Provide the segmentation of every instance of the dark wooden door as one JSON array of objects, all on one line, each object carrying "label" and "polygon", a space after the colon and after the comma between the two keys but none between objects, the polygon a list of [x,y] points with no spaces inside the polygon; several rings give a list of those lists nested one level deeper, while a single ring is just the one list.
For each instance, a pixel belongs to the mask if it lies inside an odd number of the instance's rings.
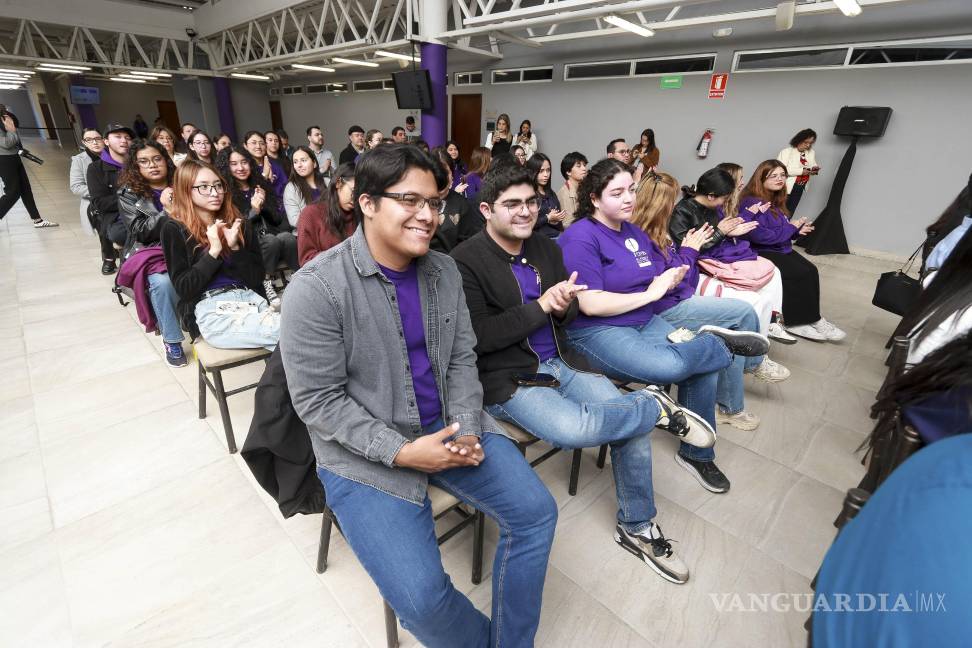
[{"label": "dark wooden door", "polygon": [[482,109],[482,98],[480,94],[452,94],[451,99],[451,138],[459,147],[461,159],[468,165],[472,150],[481,144],[480,138]]},{"label": "dark wooden door", "polygon": [[42,114],[48,133],[48,137],[53,140],[59,140],[59,139],[55,124],[49,105],[46,103],[40,103]]},{"label": "dark wooden door", "polygon": [[270,101],[269,103],[271,119],[271,126],[272,130],[279,130],[283,128],[282,116],[281,111],[281,106],[279,101]]},{"label": "dark wooden door", "polygon": [[179,137],[181,127],[181,123],[179,117],[176,102],[167,100],[157,100],[158,113],[166,127],[173,131]]}]

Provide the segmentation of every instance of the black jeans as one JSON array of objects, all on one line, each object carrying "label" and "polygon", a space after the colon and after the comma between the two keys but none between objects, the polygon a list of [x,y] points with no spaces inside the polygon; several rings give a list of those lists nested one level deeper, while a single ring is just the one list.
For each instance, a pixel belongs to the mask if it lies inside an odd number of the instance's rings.
[{"label": "black jeans", "polygon": [[0,177],[4,185],[4,192],[0,200],[0,219],[6,216],[18,199],[22,200],[32,220],[36,221],[41,219],[36,206],[27,174],[21,159],[18,155],[2,155],[0,159]]},{"label": "black jeans", "polygon": [[786,201],[786,206],[792,216],[796,210],[807,185],[795,184]]},{"label": "black jeans", "polygon": [[116,216],[114,221],[109,223],[105,222],[99,222],[98,227],[98,234],[101,248],[102,258],[105,260],[112,260],[119,255],[113,245],[114,242],[123,247],[126,245],[128,233],[124,220],[120,217]]},{"label": "black jeans", "polygon": [[783,313],[786,324],[794,326],[814,323],[820,319],[820,299],[819,276],[816,266],[796,251],[786,253],[759,251],[759,255],[772,261],[781,272],[783,295]]},{"label": "black jeans", "polygon": [[268,275],[274,273],[281,262],[285,262],[292,271],[299,269],[297,239],[295,235],[290,232],[271,233],[266,232],[259,234],[259,242],[263,258],[265,271]]}]

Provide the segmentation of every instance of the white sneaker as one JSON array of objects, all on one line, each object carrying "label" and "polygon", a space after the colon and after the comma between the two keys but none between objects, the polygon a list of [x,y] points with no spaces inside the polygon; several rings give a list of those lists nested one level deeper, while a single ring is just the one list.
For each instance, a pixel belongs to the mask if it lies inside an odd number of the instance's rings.
[{"label": "white sneaker", "polygon": [[751,431],[757,429],[761,421],[758,416],[749,412],[742,410],[734,414],[723,413],[720,408],[717,408],[716,415],[716,422],[722,424],[727,424],[738,429],[746,431]]},{"label": "white sneaker", "polygon": [[832,341],[838,341],[842,340],[846,337],[846,333],[822,317],[819,321],[811,325],[827,340]]},{"label": "white sneaker", "polygon": [[696,336],[691,330],[681,327],[674,330],[667,335],[667,339],[671,342],[677,344],[687,342],[693,340]]},{"label": "white sneaker", "polygon": [[787,327],[787,332],[794,335],[807,339],[817,341],[826,341],[827,337],[818,330],[815,325],[807,324],[806,325],[790,326]]},{"label": "white sneaker", "polygon": [[763,362],[752,371],[751,375],[760,380],[771,383],[783,381],[790,377],[791,373],[786,367],[768,358],[764,358]]},{"label": "white sneaker", "polygon": [[778,323],[774,322],[769,325],[767,332],[767,337],[772,339],[777,342],[788,345],[795,344],[798,340],[787,332],[785,328]]}]

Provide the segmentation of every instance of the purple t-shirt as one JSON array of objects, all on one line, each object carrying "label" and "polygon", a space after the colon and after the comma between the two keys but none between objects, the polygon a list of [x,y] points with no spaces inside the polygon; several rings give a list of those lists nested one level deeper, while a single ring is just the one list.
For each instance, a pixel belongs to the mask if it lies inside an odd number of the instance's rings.
[{"label": "purple t-shirt", "polygon": [[161,198],[162,190],[151,189],[153,204],[159,212],[163,211],[163,206],[161,202]]},{"label": "purple t-shirt", "polygon": [[270,165],[274,176],[274,179],[272,183],[272,188],[278,199],[282,199],[283,197],[284,190],[289,181],[286,171],[280,163],[272,158],[269,158]]},{"label": "purple t-shirt", "polygon": [[405,271],[399,272],[379,265],[385,276],[395,285],[398,307],[402,323],[408,354],[410,371],[421,422],[423,427],[430,425],[442,416],[439,392],[428,355],[416,265],[413,261]]},{"label": "purple t-shirt", "polygon": [[[578,272],[577,283],[587,285],[588,289],[625,294],[644,291],[655,277],[666,269],[666,261],[655,243],[639,228],[627,222],[622,222],[620,231],[616,231],[590,218],[583,218],[573,223],[557,240],[562,249],[567,272]],[[571,327],[610,326],[640,326],[650,321],[655,311],[652,303],[622,314],[606,317],[592,317],[581,314],[572,322]]]},{"label": "purple t-shirt", "polygon": [[204,292],[235,286],[243,287],[242,282],[229,276],[224,270],[232,266],[232,260],[228,255],[219,257],[222,261],[222,266],[213,276],[205,288]]},{"label": "purple t-shirt", "polygon": [[755,215],[750,208],[765,202],[754,196],[743,197],[739,206],[739,216],[748,222],[755,221],[760,225],[744,237],[750,242],[752,248],[758,253],[762,251],[785,253],[792,252],[792,241],[798,234],[798,229],[790,223],[787,216],[780,209],[773,207],[769,208],[765,213],[757,209]]},{"label": "purple t-shirt", "polygon": [[699,255],[697,251],[691,248],[683,247],[676,249],[674,245],[669,245],[667,252],[668,256],[665,262],[665,269],[687,265],[688,269],[684,278],[677,286],[653,304],[656,314],[662,313],[694,295],[699,279],[699,270],[696,262]]},{"label": "purple t-shirt", "polygon": [[[720,243],[702,251],[699,256],[702,258],[710,258],[727,264],[739,261],[750,260],[754,260],[758,257],[756,253],[751,247],[749,241],[744,238],[736,237],[726,236]],[[722,206],[717,208],[720,222],[726,217]]]},{"label": "purple t-shirt", "polygon": [[[521,256],[517,256],[515,262],[511,263],[511,268],[520,288],[523,304],[538,300],[540,296],[540,277],[533,267]],[[528,336],[528,344],[538,356],[541,363],[557,356],[558,352],[552,329],[549,322],[536,330]]]}]

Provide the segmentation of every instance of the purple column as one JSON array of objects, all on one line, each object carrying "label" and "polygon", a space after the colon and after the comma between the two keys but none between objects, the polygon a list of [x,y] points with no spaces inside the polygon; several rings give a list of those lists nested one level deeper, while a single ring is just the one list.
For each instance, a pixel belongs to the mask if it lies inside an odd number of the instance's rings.
[{"label": "purple column", "polygon": [[420,44],[421,62],[421,68],[429,71],[432,89],[432,109],[423,111],[421,118],[421,126],[422,138],[429,144],[430,148],[444,145],[447,139],[448,103],[446,86],[447,74],[447,49],[445,45],[424,42]]},{"label": "purple column", "polygon": [[228,79],[221,77],[214,77],[213,84],[217,106],[218,117],[221,131],[226,133],[234,143],[238,141],[235,123],[235,116],[232,101],[231,93]]},{"label": "purple column", "polygon": [[[74,104],[83,129],[92,129],[99,130],[93,105],[89,104]],[[83,75],[77,76],[77,85],[84,85],[85,81]]]}]

